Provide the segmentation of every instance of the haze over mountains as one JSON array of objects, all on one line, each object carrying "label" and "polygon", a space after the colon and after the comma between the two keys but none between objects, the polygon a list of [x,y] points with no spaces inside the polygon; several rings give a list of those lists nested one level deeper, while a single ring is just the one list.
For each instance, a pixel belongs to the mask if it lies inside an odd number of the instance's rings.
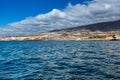
[{"label": "haze over mountains", "polygon": [[76,33],[89,32],[97,32],[98,31],[102,33],[111,32],[111,31],[114,32],[120,32],[120,20],[116,20],[118,21],[114,21],[104,22],[92,24],[80,26],[75,26],[71,28],[60,29],[50,30],[52,31],[42,32],[43,33],[39,32],[37,34],[37,32],[25,35],[26,34],[21,35],[13,34],[15,32],[11,33],[10,36],[12,35],[11,34],[13,35],[12,36],[25,36],[36,35],[40,35],[44,33],[46,34],[51,33],[55,33],[53,32],[63,34],[64,31],[64,33],[71,32],[72,32],[76,34]]}]

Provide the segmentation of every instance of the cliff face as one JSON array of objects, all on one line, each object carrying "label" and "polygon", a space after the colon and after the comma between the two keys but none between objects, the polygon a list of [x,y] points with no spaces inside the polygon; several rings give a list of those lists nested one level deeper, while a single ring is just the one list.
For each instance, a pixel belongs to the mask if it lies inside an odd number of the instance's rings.
[{"label": "cliff face", "polygon": [[120,39],[120,21],[115,21],[111,22],[107,22],[95,24],[85,26],[81,27],[72,28],[60,30],[55,30],[47,33],[43,33],[35,35],[22,36],[10,37],[0,37],[0,40],[8,41],[9,40],[108,40],[112,39],[112,36],[115,35],[117,39]]}]

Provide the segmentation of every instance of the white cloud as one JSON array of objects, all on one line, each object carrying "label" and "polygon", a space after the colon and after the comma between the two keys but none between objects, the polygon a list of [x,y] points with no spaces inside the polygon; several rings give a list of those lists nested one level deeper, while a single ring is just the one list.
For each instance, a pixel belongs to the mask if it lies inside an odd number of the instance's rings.
[{"label": "white cloud", "polygon": [[19,35],[34,34],[42,32],[44,32],[56,29],[61,29],[66,28],[79,26],[89,24],[108,21],[120,20],[120,0],[94,0],[92,1],[86,3],[88,4],[79,4],[73,5],[69,3],[67,7],[63,10],[53,9],[52,11],[45,14],[40,14],[34,17],[29,17],[24,20],[17,22],[8,24],[8,26],[6,27],[0,28],[0,36],[7,35]]}]

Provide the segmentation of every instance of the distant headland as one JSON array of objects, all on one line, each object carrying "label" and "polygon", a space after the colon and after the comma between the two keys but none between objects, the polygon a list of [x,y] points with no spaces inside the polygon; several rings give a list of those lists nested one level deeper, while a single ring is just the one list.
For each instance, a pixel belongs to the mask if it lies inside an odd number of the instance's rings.
[{"label": "distant headland", "polygon": [[104,22],[93,24],[83,26],[79,26],[77,27],[64,29],[51,31],[50,32],[42,33],[34,35],[18,36],[12,36],[4,37],[0,37],[0,41],[4,41],[17,40],[120,40],[120,20],[116,21],[106,22]]}]

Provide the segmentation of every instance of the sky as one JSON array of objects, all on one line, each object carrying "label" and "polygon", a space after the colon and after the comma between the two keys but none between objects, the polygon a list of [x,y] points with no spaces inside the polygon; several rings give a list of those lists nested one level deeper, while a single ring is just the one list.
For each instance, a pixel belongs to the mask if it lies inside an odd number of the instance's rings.
[{"label": "sky", "polygon": [[52,0],[54,1],[48,0],[0,0],[0,26],[3,26],[10,23],[22,20],[26,18],[26,17],[35,16],[39,14],[43,14],[48,12],[55,8],[57,9],[61,9],[61,10],[65,8],[68,4],[69,2],[73,4],[82,3],[85,1],[83,0]]},{"label": "sky", "polygon": [[62,29],[67,28],[80,26],[90,24],[96,23],[109,21],[120,20],[120,0],[0,0],[0,36],[12,36],[23,35],[38,34],[42,32],[45,32],[57,29]]}]

